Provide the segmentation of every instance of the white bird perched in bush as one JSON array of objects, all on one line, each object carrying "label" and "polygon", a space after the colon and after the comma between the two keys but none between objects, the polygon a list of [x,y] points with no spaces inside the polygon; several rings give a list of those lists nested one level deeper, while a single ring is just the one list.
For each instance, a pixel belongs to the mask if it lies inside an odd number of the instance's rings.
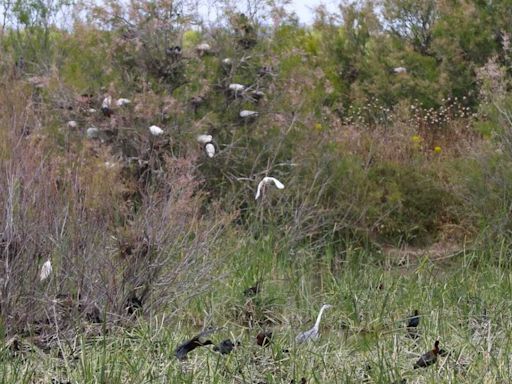
[{"label": "white bird perched in bush", "polygon": [[116,103],[117,106],[120,107],[130,104],[132,102],[129,99],[125,98],[121,98],[117,100]]},{"label": "white bird perched in bush", "polygon": [[53,269],[52,268],[51,262],[49,258],[43,265],[41,269],[40,276],[40,281],[43,281],[47,279],[51,274]]},{"label": "white bird perched in bush", "polygon": [[245,86],[241,84],[235,83],[233,83],[228,86],[228,87],[231,91],[238,92],[240,92],[244,90],[245,88]]},{"label": "white bird perched in bush", "polygon": [[273,177],[264,177],[259,183],[257,189],[257,191],[255,197],[256,201],[259,198],[262,193],[262,189],[268,184],[274,184],[276,188],[280,189],[284,189],[285,186],[280,181]]},{"label": "white bird perched in bush", "polygon": [[206,143],[205,147],[205,151],[208,157],[213,158],[215,154],[215,147],[213,143],[209,142],[210,143]]},{"label": "white bird perched in bush", "polygon": [[197,50],[199,54],[206,54],[210,52],[211,50],[211,46],[207,43],[201,43],[196,46],[196,50]]},{"label": "white bird perched in bush", "polygon": [[201,144],[205,144],[210,143],[213,139],[212,135],[201,134],[197,136],[197,141]]},{"label": "white bird perched in bush", "polygon": [[102,103],[101,110],[104,115],[109,116],[112,114],[111,106],[112,102],[112,97],[109,95],[105,97]]},{"label": "white bird perched in bush", "polygon": [[95,127],[91,127],[86,130],[86,132],[87,138],[92,139],[98,138],[99,134],[99,129]]},{"label": "white bird perched in bush", "polygon": [[69,128],[73,128],[71,129],[77,128],[78,125],[76,121],[72,120],[67,122],[67,127]]},{"label": "white bird perched in bush", "polygon": [[159,136],[163,134],[164,132],[161,128],[155,125],[153,125],[149,127],[149,129],[150,133],[154,136]]},{"label": "white bird perched in bush", "polygon": [[402,73],[406,73],[407,72],[407,68],[403,67],[395,67],[393,70],[393,72],[398,74]]},{"label": "white bird perched in bush", "polygon": [[319,327],[322,315],[324,310],[328,308],[332,307],[332,305],[326,304],[321,307],[321,308],[317,318],[314,327],[309,330],[299,334],[296,338],[296,342],[298,343],[302,343],[304,342],[317,340],[319,337]]},{"label": "white bird perched in bush", "polygon": [[258,115],[258,112],[254,111],[246,110],[242,110],[239,115],[241,116],[239,117],[245,118],[254,117]]}]

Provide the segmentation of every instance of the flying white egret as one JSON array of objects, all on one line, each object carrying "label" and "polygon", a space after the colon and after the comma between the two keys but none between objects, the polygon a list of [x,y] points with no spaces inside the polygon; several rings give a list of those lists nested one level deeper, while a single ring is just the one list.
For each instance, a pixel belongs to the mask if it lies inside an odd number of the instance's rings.
[{"label": "flying white egret", "polygon": [[393,70],[393,72],[398,74],[405,73],[407,72],[407,68],[403,67],[395,67]]},{"label": "flying white egret", "polygon": [[201,134],[196,137],[197,141],[201,144],[205,144],[210,143],[213,139],[212,135],[202,134]]},{"label": "flying white egret", "polygon": [[268,184],[273,183],[277,189],[284,189],[285,186],[280,181],[273,177],[264,177],[259,183],[257,189],[257,191],[255,197],[256,201],[260,196],[263,188]]},{"label": "flying white egret", "polygon": [[132,102],[129,99],[125,98],[121,98],[117,100],[116,103],[117,106],[120,107],[130,104]]},{"label": "flying white egret", "polygon": [[161,128],[155,125],[153,125],[149,127],[150,133],[154,136],[158,136],[163,134],[164,132]]},{"label": "flying white egret", "polygon": [[319,337],[319,327],[322,315],[324,310],[333,306],[325,303],[321,308],[317,318],[316,321],[315,325],[309,330],[299,334],[296,338],[296,342],[299,343],[303,343],[305,342],[317,340]]},{"label": "flying white egret", "polygon": [[215,154],[215,145],[210,142],[205,144],[205,151],[208,157],[213,158]]},{"label": "flying white egret", "polygon": [[228,87],[230,90],[235,92],[235,93],[243,91],[245,88],[245,86],[241,84],[235,83],[233,83],[228,86]]},{"label": "flying white egret", "polygon": [[40,276],[40,280],[41,282],[47,279],[51,274],[53,269],[52,268],[51,262],[49,258],[43,265],[41,269]]},{"label": "flying white egret", "polygon": [[239,117],[245,118],[254,117],[258,115],[258,112],[254,111],[246,110],[242,110],[239,115],[241,116]]}]

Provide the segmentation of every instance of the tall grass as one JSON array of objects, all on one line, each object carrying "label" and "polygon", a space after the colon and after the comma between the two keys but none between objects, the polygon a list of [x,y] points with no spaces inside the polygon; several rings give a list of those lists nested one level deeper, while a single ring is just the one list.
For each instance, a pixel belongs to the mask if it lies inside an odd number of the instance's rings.
[{"label": "tall grass", "polygon": [[[280,261],[269,268],[268,262],[258,271],[259,261],[271,257],[265,247],[244,249],[238,261],[229,268],[225,281],[180,310],[170,324],[164,315],[149,316],[149,320],[90,339],[79,335],[73,343],[74,350],[64,347],[60,353],[46,354],[24,340],[24,352],[13,356],[6,348],[1,354],[6,368],[3,372],[3,382],[49,381],[52,377],[75,382],[148,382],[251,383],[260,381],[278,383],[306,377],[309,382],[359,382],[364,379],[377,383],[388,383],[404,377],[411,382],[435,381],[468,383],[483,380],[494,382],[510,380],[509,362],[512,307],[508,303],[510,284],[507,269],[491,263],[474,264],[474,260],[488,257],[468,252],[447,261],[434,263],[426,259],[415,260],[406,267],[396,267],[397,260],[388,260],[392,268],[383,268],[360,253],[337,272],[333,272],[327,256],[314,258],[306,265],[300,266],[293,260]],[[221,326],[220,330],[211,337],[216,343],[228,337],[241,341],[241,346],[228,356],[222,356],[205,347],[192,352],[188,361],[181,363],[174,358],[175,347],[206,325]],[[295,335],[311,326],[322,303],[335,305],[326,314],[321,326],[322,338],[318,342],[304,345],[294,345]],[[430,349],[437,338],[450,354],[429,369],[413,370],[412,365],[420,354]],[[254,277],[263,280],[262,292],[252,298],[243,297],[243,290],[254,281],[241,273],[243,265],[258,272]],[[410,339],[405,328],[406,318],[417,308],[421,315],[418,340]],[[266,349],[255,345],[255,334],[261,329],[271,329],[275,333],[272,345]],[[251,309],[253,322],[247,322],[247,314]],[[207,323],[194,323],[197,318],[204,319]]]}]

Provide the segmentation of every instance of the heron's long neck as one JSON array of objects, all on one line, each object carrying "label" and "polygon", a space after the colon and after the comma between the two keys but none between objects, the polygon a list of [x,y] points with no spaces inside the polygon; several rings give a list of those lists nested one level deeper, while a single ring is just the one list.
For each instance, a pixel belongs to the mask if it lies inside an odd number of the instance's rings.
[{"label": "heron's long neck", "polygon": [[319,328],[320,323],[323,312],[325,309],[325,307],[322,307],[319,313],[314,327],[317,329]]}]

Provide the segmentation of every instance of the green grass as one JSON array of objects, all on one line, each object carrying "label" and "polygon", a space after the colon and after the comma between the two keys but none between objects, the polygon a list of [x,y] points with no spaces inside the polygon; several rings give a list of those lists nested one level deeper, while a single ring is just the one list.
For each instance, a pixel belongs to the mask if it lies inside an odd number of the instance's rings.
[{"label": "green grass", "polygon": [[[62,351],[43,352],[33,348],[21,356],[12,357],[5,350],[0,357],[0,383],[48,383],[53,378],[79,383],[285,383],[305,377],[311,383],[362,382],[363,378],[375,383],[390,383],[402,377],[413,383],[435,382],[446,383],[507,382],[512,380],[510,357],[512,353],[511,332],[511,271],[483,261],[485,256],[468,253],[450,261],[437,264],[425,259],[400,267],[394,259],[380,263],[374,262],[372,256],[359,251],[349,256],[346,263],[336,266],[331,256],[320,257],[304,251],[300,256],[284,254],[259,243],[246,246],[226,264],[226,277],[209,293],[196,299],[172,318],[161,315],[140,319],[133,327],[111,330],[105,337],[88,338],[80,335],[68,342],[61,341]],[[173,357],[176,346],[199,332],[203,323],[223,328],[211,336],[215,343],[227,338],[238,339],[242,345],[230,356],[221,356],[206,347],[191,352],[188,362],[179,362]],[[335,306],[326,311],[321,326],[321,340],[305,345],[294,345],[295,334],[311,327],[322,303],[329,303]],[[421,354],[430,349],[437,338],[443,348],[451,352],[450,356],[439,360],[436,366],[414,371],[411,366]],[[421,336],[416,342],[406,336],[405,319],[415,309],[419,309],[422,316],[419,328]],[[257,347],[254,337],[260,329],[273,329],[274,341],[269,348]],[[243,290],[259,278],[263,279],[263,290],[251,300],[243,297]],[[485,309],[490,320],[491,330],[477,324]],[[469,362],[466,368],[456,362],[462,358]],[[476,267],[474,257],[481,261]]]}]

